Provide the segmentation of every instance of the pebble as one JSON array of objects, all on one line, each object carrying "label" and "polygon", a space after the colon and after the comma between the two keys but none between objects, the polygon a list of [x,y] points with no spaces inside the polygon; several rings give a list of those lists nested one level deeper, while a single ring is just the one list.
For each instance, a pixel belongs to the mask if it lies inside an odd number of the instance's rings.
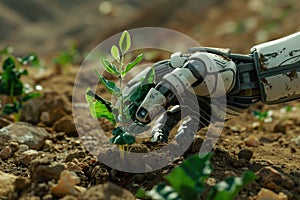
[{"label": "pebble", "polygon": [[281,193],[277,194],[270,190],[263,188],[259,191],[259,192],[256,199],[259,200],[288,200],[288,198],[285,194],[280,192]]},{"label": "pebble", "polygon": [[40,122],[43,122],[45,124],[49,124],[50,120],[50,116],[49,112],[45,111],[41,113],[40,118]]},{"label": "pebble", "polygon": [[53,145],[53,144],[52,140],[46,139],[48,140],[45,140],[43,148],[43,151],[50,151]]},{"label": "pebble", "polygon": [[60,94],[56,92],[44,92],[43,97],[33,99],[23,104],[22,111],[21,120],[35,124],[37,124],[40,120],[40,119],[42,112],[49,112],[50,114],[50,121],[51,119],[51,111],[55,110],[56,109],[61,109],[67,113],[71,113],[72,108],[71,104],[66,96],[62,94]]},{"label": "pebble", "polygon": [[36,157],[37,159],[38,153],[39,155],[38,151],[34,150],[26,150],[28,151],[24,151],[20,156],[19,159],[20,163],[26,166],[29,166],[32,160],[34,160]]},{"label": "pebble", "polygon": [[71,195],[67,195],[62,198],[59,200],[78,200],[78,198],[74,196]]},{"label": "pebble", "polygon": [[0,158],[2,159],[6,159],[10,157],[11,157],[12,153],[12,151],[10,147],[7,146],[3,148],[0,153]]},{"label": "pebble", "polygon": [[72,152],[68,154],[66,158],[66,162],[71,162],[74,158],[78,159],[79,158],[85,158],[86,156],[86,154],[82,151],[74,151],[76,152]]},{"label": "pebble", "polygon": [[14,184],[15,188],[15,190],[17,190],[22,191],[26,189],[30,186],[31,182],[29,178],[25,177],[17,177]]},{"label": "pebble", "polygon": [[29,167],[31,174],[31,180],[37,182],[41,183],[42,182],[47,182],[51,180],[58,180],[61,173],[65,168],[66,167],[62,164],[53,162],[50,158],[46,157],[45,158],[37,159],[33,160],[30,164],[30,167]]},{"label": "pebble", "polygon": [[246,146],[251,147],[258,147],[260,145],[260,141],[255,136],[251,135],[247,138],[243,140],[245,141],[244,142]]},{"label": "pebble", "polygon": [[20,144],[25,144],[29,146],[32,149],[38,150],[43,146],[45,139],[49,137],[49,135],[45,129],[38,127],[36,127],[28,123],[22,122],[16,122],[18,123],[13,123],[1,129],[0,130],[0,147],[4,145],[6,142],[11,141],[17,142]]},{"label": "pebble", "polygon": [[252,159],[253,155],[253,151],[252,151],[248,149],[245,149],[241,150],[238,154],[238,158],[241,159],[247,159],[245,160],[250,161]]},{"label": "pebble", "polygon": [[294,184],[292,180],[288,177],[279,172],[271,167],[267,166],[259,170],[256,174],[258,177],[257,181],[261,186],[277,192],[285,188],[288,189],[292,189],[294,186]]},{"label": "pebble", "polygon": [[60,177],[58,181],[57,185],[53,186],[50,190],[53,195],[57,197],[63,197],[67,195],[76,195],[77,193],[77,191],[75,187],[80,181],[80,180],[76,174],[76,173],[66,170],[65,170],[61,172]]},{"label": "pebble", "polygon": [[297,137],[292,139],[292,141],[296,144],[300,146],[300,136]]},{"label": "pebble", "polygon": [[51,111],[50,112],[50,120],[47,124],[51,126],[57,121],[67,115],[67,114],[64,110],[60,108],[57,108]]},{"label": "pebble", "polygon": [[12,122],[4,118],[1,118],[0,121],[0,126],[1,128],[7,126],[12,123]]},{"label": "pebble", "polygon": [[286,134],[289,126],[293,125],[293,121],[292,121],[288,119],[285,119],[280,121],[274,126],[274,130],[272,130],[276,133],[281,133],[279,132]]},{"label": "pebble", "polygon": [[2,197],[6,197],[8,199],[14,199],[13,196],[14,188],[15,190],[14,185],[15,181],[17,178],[16,176],[2,172],[0,170],[0,198]]},{"label": "pebble", "polygon": [[238,168],[243,168],[249,166],[249,161],[243,158],[242,158],[238,160],[235,160],[232,164],[233,167]]},{"label": "pebble", "polygon": [[69,115],[67,115],[54,123],[53,128],[56,132],[64,132],[69,136],[78,136],[74,121],[73,117],[72,117]]},{"label": "pebble", "polygon": [[25,144],[21,144],[20,146],[19,144],[19,148],[17,152],[15,153],[19,155],[28,150],[29,150],[29,146]]},{"label": "pebble", "polygon": [[81,200],[101,199],[108,199],[115,200],[119,199],[126,200],[136,200],[135,196],[127,190],[111,183],[104,183],[106,184],[102,184],[90,187],[86,192],[82,195]]},{"label": "pebble", "polygon": [[18,142],[10,141],[9,143],[8,141],[8,146],[11,148],[12,152],[17,152],[19,149],[19,143]]}]

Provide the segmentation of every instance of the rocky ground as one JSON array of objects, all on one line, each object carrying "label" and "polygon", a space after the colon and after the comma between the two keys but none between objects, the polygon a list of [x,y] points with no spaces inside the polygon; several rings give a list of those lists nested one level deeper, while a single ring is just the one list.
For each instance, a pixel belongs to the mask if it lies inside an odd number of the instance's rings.
[{"label": "rocky ground", "polygon": [[[141,26],[162,26],[172,28],[192,36],[204,46],[231,47],[234,52],[248,53],[251,46],[257,43],[280,37],[300,30],[299,17],[300,4],[296,0],[278,1],[209,1],[200,4],[192,0],[183,4],[179,1],[162,1],[158,3],[140,5],[134,1],[111,1],[112,6],[109,13],[98,13],[98,2],[88,1],[82,6],[82,11],[75,6],[77,1],[69,6],[54,4],[41,6],[50,13],[46,21],[26,13],[26,19],[10,1],[1,2],[0,11],[7,12],[11,22],[1,16],[11,29],[1,29],[1,44],[13,45],[19,54],[32,51],[43,54],[48,68],[44,75],[33,70],[29,78],[23,81],[44,86],[44,93],[41,98],[33,100],[23,107],[22,122],[15,123],[4,118],[0,118],[0,199],[20,199],[41,200],[62,199],[66,200],[77,199],[135,199],[134,194],[141,187],[149,189],[160,181],[187,156],[197,153],[204,137],[205,129],[198,132],[194,142],[188,151],[169,166],[151,173],[136,174],[121,172],[99,163],[82,143],[75,127],[71,106],[73,85],[78,65],[74,67],[66,73],[55,74],[49,58],[64,44],[69,45],[74,41],[78,42],[81,50],[86,51],[104,38],[125,28]],[[214,172],[208,183],[218,182],[228,176],[238,176],[247,170],[255,171],[259,178],[243,190],[236,199],[272,199],[300,199],[300,124],[299,117],[300,113],[299,100],[290,103],[271,106],[258,104],[253,106],[240,117],[226,123],[213,155]],[[259,123],[252,112],[256,110],[273,110],[271,122]],[[83,13],[95,7],[96,11],[79,23],[68,12],[68,8]],[[135,144],[134,149],[147,152],[160,147],[146,142]],[[50,33],[54,25],[58,30],[46,39],[41,35]],[[104,121],[99,121],[109,135],[111,128]],[[39,1],[31,0],[31,5],[40,5]],[[61,37],[66,42],[55,42]],[[125,13],[123,7],[132,12]],[[44,24],[42,30],[38,24]],[[293,109],[287,111],[287,105]],[[66,21],[58,23],[62,18]],[[154,10],[158,14],[153,16]],[[100,18],[100,22],[94,20]],[[64,25],[67,30],[63,30]]]}]

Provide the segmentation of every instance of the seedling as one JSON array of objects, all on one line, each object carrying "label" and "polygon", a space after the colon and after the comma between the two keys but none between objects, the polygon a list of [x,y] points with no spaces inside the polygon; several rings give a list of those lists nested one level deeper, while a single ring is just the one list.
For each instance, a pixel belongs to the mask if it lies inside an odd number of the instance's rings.
[{"label": "seedling", "polygon": [[279,110],[281,111],[279,112],[286,114],[284,113],[289,113],[296,110],[298,108],[294,107],[293,107],[289,105],[285,106]]},{"label": "seedling", "polygon": [[20,67],[33,63],[37,62],[38,60],[35,54],[31,54],[22,58],[15,58],[11,55],[7,57],[4,61],[2,65],[2,72],[0,72],[0,94],[5,96],[5,103],[1,111],[1,115],[13,115],[16,122],[20,120],[22,104],[27,101],[33,98],[40,96],[40,93],[36,93],[31,91],[26,90],[26,88],[21,80],[21,77],[28,75],[28,71]]},{"label": "seedling", "polygon": [[[210,153],[200,157],[197,155],[192,156],[187,159],[178,167],[173,170],[170,174],[165,177],[169,183],[169,185],[165,183],[160,183],[152,188],[150,191],[145,191],[142,189],[139,190],[136,195],[139,198],[144,198],[149,197],[155,200],[183,200],[198,199],[201,194],[204,190],[206,185],[206,182],[210,175],[213,169],[210,161],[212,154]],[[207,199],[210,200],[232,200],[245,186],[257,178],[253,172],[246,172],[240,177],[229,177],[222,181],[211,187]]]},{"label": "seedling", "polygon": [[68,70],[80,56],[80,53],[77,48],[76,45],[72,45],[70,48],[64,51],[61,51],[58,56],[54,57],[53,62],[57,67],[57,70],[59,74],[63,72],[64,71],[68,72]]},{"label": "seedling", "polygon": [[256,110],[253,112],[253,116],[254,115],[257,120],[258,118],[259,126],[259,130],[262,130],[264,126],[265,123],[269,123],[273,121],[273,112],[272,110],[262,111]]},{"label": "seedling", "polygon": [[[125,95],[123,94],[124,88],[124,78],[126,74],[141,62],[143,58],[143,54],[138,55],[133,61],[126,65],[124,63],[126,54],[130,48],[131,44],[131,38],[129,32],[124,31],[119,40],[119,48],[115,44],[111,48],[111,55],[115,60],[118,65],[117,66],[108,60],[102,57],[100,60],[106,72],[114,76],[118,79],[118,83],[106,79],[103,75],[96,71],[99,80],[105,87],[109,93],[116,97],[117,101],[115,105],[94,93],[90,88],[87,89],[86,94],[86,99],[88,103],[92,117],[97,118],[105,118],[112,123],[116,125],[116,127],[112,132],[113,136],[110,140],[111,143],[119,145],[120,152],[126,152],[123,150],[129,149],[129,146],[135,142],[135,137],[132,135],[146,130],[145,126],[138,127],[138,130],[131,126],[134,120],[132,117],[137,109],[139,104],[147,93],[147,92],[153,84],[154,76],[154,72],[152,69],[145,77],[140,80],[140,84],[129,94]],[[124,154],[120,156],[124,159]]]}]

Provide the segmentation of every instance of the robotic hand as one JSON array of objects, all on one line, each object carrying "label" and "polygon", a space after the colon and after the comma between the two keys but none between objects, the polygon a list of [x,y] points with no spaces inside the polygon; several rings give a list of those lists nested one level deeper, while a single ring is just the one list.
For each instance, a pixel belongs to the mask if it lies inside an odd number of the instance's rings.
[{"label": "robotic hand", "polygon": [[[184,116],[184,120],[179,128],[176,137],[176,141],[179,142],[185,138],[192,138],[194,133],[189,130],[190,125],[197,123],[199,125],[198,129],[209,125],[210,121],[214,117],[216,121],[223,117],[218,116],[218,108],[213,108],[210,103],[212,94],[217,91],[219,81],[223,82],[226,95],[226,120],[231,118],[237,116],[244,111],[252,104],[259,101],[268,104],[275,104],[296,99],[300,97],[300,32],[274,41],[261,44],[253,47],[250,55],[231,54],[229,49],[205,48],[190,48],[188,54],[174,53],[169,60],[165,60],[154,64],[155,78],[154,85],[150,89],[145,97],[138,105],[133,117],[137,121],[144,124],[148,124],[154,116],[161,115],[157,120],[154,127],[151,132],[153,142],[167,142],[170,130],[182,119],[182,108],[177,97],[184,97],[188,93],[192,92],[196,95],[199,107],[199,111],[195,110],[192,103],[187,103],[188,116]],[[129,82],[127,86],[129,89],[135,86],[139,79],[145,75],[152,69],[146,69],[143,73]],[[208,91],[208,84],[214,86],[215,89]],[[163,113],[161,108],[166,109]]]}]

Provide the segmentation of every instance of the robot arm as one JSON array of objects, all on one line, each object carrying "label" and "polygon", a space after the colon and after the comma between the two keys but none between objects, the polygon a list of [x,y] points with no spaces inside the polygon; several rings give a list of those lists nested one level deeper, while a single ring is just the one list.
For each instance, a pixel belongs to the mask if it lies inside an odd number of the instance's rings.
[{"label": "robot arm", "polygon": [[[213,84],[216,89],[221,80],[224,84],[227,97],[227,119],[237,116],[252,104],[258,101],[268,104],[275,104],[295,99],[300,97],[300,32],[281,39],[261,44],[253,47],[250,55],[230,54],[229,50],[225,49],[205,48],[194,48],[190,49],[191,54],[183,55],[176,53],[172,55],[169,64],[174,70],[170,73],[165,75],[155,88],[151,89],[145,99],[140,106],[136,114],[136,119],[144,123],[148,123],[151,115],[155,115],[159,112],[158,107],[165,106],[176,105],[174,90],[178,95],[182,95],[187,91],[193,90],[197,96],[210,96],[207,88],[207,84]],[[203,82],[204,78],[210,81]],[[210,90],[210,95],[214,92]]]},{"label": "robot arm", "polygon": [[[217,116],[218,108],[213,108],[210,103],[210,96],[218,97],[218,88],[221,81],[224,85],[224,89],[226,94],[226,120],[237,116],[243,112],[252,104],[259,101],[268,104],[274,104],[289,101],[295,99],[300,98],[300,32],[294,34],[278,40],[261,44],[253,47],[249,55],[234,54],[230,53],[229,49],[207,48],[190,48],[188,54],[174,53],[169,60],[165,60],[157,63],[153,66],[155,73],[155,82],[153,86],[142,101],[138,103],[138,107],[135,109],[133,118],[137,121],[146,124],[150,122],[153,117],[161,114],[157,120],[152,131],[152,141],[166,142],[170,131],[181,119],[181,108],[177,97],[191,92],[198,96],[197,97],[201,115],[195,115],[184,121],[178,130],[178,135],[185,135],[189,130],[189,125],[195,123],[199,123],[201,128],[209,125],[212,116]],[[128,83],[129,89],[135,84],[135,79]],[[189,109],[193,112],[192,108]]]}]

